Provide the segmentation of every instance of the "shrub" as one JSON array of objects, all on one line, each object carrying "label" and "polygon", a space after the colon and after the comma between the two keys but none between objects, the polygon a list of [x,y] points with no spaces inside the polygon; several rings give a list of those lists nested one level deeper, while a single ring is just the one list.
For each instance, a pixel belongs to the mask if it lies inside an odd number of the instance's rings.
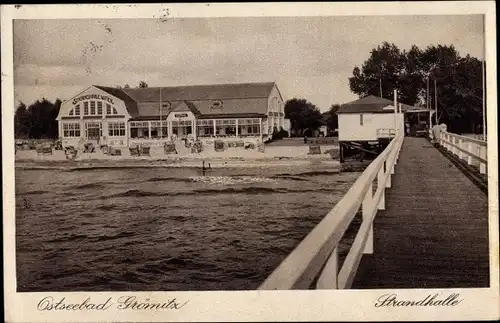
[{"label": "shrub", "polygon": [[282,139],[286,137],[288,137],[288,132],[281,127],[280,126],[280,130],[278,130],[275,128],[271,138],[271,140],[277,140]]}]

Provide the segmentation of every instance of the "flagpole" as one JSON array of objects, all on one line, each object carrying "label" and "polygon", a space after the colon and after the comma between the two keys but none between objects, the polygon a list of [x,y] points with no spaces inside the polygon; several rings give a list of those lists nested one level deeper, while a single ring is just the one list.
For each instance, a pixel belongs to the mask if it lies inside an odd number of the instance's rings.
[{"label": "flagpole", "polygon": [[429,101],[431,97],[429,91],[430,91],[429,80],[429,74],[427,74],[426,83],[426,96],[427,96],[426,100],[426,104],[427,108],[429,111],[429,124],[428,126],[430,130],[432,127],[432,120],[431,105]]},{"label": "flagpole", "polygon": [[483,132],[483,141],[486,141],[486,109],[485,98],[486,94],[485,89],[486,76],[485,75],[486,53],[486,42],[485,23],[486,17],[484,14],[483,19],[483,59],[481,63],[482,69],[482,104]]},{"label": "flagpole", "polygon": [[435,94],[434,92],[435,98],[435,121],[436,123],[434,124],[438,125],[438,110],[437,93],[437,82],[435,76],[434,77],[434,88]]},{"label": "flagpole", "polygon": [[160,121],[160,139],[163,139],[163,131],[162,114],[162,89],[160,86],[160,105],[159,109]]}]

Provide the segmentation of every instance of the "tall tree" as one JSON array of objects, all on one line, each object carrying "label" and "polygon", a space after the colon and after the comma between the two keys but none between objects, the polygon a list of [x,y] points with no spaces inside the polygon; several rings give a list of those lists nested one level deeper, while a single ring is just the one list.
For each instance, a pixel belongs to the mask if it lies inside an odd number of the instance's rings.
[{"label": "tall tree", "polygon": [[30,129],[30,121],[28,111],[26,105],[22,102],[21,101],[15,112],[14,121],[15,134],[15,138],[20,138],[27,137],[29,129]]},{"label": "tall tree", "polygon": [[325,112],[322,114],[325,122],[328,128],[328,129],[333,130],[338,128],[338,117],[337,112],[341,105],[337,104],[332,104],[329,109],[329,110]]},{"label": "tall tree", "polygon": [[295,134],[302,135],[304,131],[308,130],[312,134],[316,130],[317,130],[322,123],[322,117],[321,113],[317,107],[313,104],[305,99],[300,99],[294,98],[287,101],[284,108],[285,114],[285,118],[290,119],[292,129]]},{"label": "tall tree", "polygon": [[397,87],[400,79],[399,77],[403,69],[404,63],[404,55],[396,45],[385,42],[372,50],[369,57],[360,68],[357,65],[353,70],[353,77],[348,78],[351,91],[358,94],[363,97],[369,95],[379,96],[380,97],[391,98],[393,94],[393,89]]}]

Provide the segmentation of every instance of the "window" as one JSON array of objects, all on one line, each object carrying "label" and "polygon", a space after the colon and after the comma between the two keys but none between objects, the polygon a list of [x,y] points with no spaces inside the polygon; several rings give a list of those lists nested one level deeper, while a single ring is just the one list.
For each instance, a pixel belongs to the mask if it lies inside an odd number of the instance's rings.
[{"label": "window", "polygon": [[80,137],[80,124],[78,123],[63,123],[63,136],[66,138],[76,137]]},{"label": "window", "polygon": [[133,138],[141,138],[145,139],[146,138],[150,138],[149,127],[149,122],[147,121],[136,121],[134,122],[130,122],[130,137]]},{"label": "window", "polygon": [[222,109],[222,101],[214,101],[211,106],[211,109]]},{"label": "window", "polygon": [[106,104],[106,114],[109,115],[112,113],[111,106],[110,104]]},{"label": "window", "polygon": [[80,107],[81,106],[77,105],[75,106],[75,110],[74,114],[79,116],[80,114]]},{"label": "window", "polygon": [[98,115],[102,115],[103,113],[102,109],[103,107],[103,103],[101,101],[97,101],[97,113]]},{"label": "window", "polygon": [[95,115],[96,113],[96,101],[90,101],[90,113],[91,115]]},{"label": "window", "polygon": [[156,139],[163,138],[168,136],[168,132],[167,121],[151,121],[151,138]]},{"label": "window", "polygon": [[115,136],[113,137],[121,136],[125,136],[125,123],[123,122],[111,122],[109,123],[108,124],[109,136]]},{"label": "window", "polygon": [[118,114],[116,108],[113,107],[113,113],[114,115]]},{"label": "window", "polygon": [[225,120],[215,120],[216,125],[216,129],[215,131],[216,135],[223,136],[235,135],[236,133],[236,120],[234,119],[227,119]]},{"label": "window", "polygon": [[197,133],[199,137],[209,137],[213,136],[214,132],[214,126],[213,128],[214,120],[197,120]]},{"label": "window", "polygon": [[252,136],[259,135],[260,133],[260,120],[258,119],[239,119],[238,122],[238,135],[243,136]]},{"label": "window", "polygon": [[172,121],[172,133],[182,137],[192,134],[192,128],[193,124],[191,120],[180,120],[176,121]]},{"label": "window", "polygon": [[85,137],[89,139],[100,139],[98,138],[102,136],[102,126],[101,122],[86,122],[85,125]]},{"label": "window", "polygon": [[74,111],[75,110],[71,109],[69,111],[69,116],[73,116],[74,115]]},{"label": "window", "polygon": [[363,114],[360,114],[360,124],[362,127],[363,123]]},{"label": "window", "polygon": [[86,101],[82,104],[84,104],[84,115],[89,115],[89,103],[90,102]]}]

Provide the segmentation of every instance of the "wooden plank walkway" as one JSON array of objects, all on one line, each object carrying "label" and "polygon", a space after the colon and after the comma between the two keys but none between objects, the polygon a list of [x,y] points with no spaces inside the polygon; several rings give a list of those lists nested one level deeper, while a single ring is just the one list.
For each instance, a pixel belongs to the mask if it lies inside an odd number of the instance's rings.
[{"label": "wooden plank walkway", "polygon": [[378,213],[374,222],[374,255],[363,255],[352,289],[383,288],[446,288],[489,287],[488,207],[487,196],[476,186],[454,165],[425,139],[407,137],[404,142],[392,181],[392,187],[386,191],[386,210]]}]

